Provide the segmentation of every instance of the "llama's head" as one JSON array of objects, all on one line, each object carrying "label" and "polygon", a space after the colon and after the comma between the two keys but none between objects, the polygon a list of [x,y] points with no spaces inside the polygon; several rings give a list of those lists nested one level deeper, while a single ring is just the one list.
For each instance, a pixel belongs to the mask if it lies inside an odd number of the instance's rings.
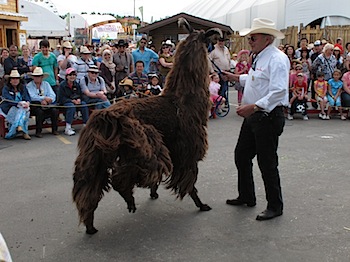
[{"label": "llama's head", "polygon": [[188,22],[183,18],[179,18],[178,24],[186,29],[189,33],[188,37],[177,45],[175,54],[173,67],[169,73],[166,81],[164,93],[174,93],[178,96],[181,96],[190,93],[198,95],[201,90],[207,90],[208,88],[209,62],[207,48],[209,44],[215,36],[217,37],[222,37],[222,33],[220,29],[216,28],[210,29],[206,31],[202,30],[194,30]]}]

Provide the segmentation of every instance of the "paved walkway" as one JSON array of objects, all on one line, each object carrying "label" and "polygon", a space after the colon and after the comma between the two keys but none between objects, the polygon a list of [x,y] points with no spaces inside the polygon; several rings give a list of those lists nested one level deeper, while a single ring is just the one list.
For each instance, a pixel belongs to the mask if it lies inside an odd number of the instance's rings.
[{"label": "paved walkway", "polygon": [[285,206],[284,215],[271,221],[258,222],[255,218],[266,206],[264,189],[258,168],[254,165],[257,197],[257,206],[253,208],[227,206],[224,200],[237,196],[237,173],[233,161],[233,152],[242,120],[233,110],[224,118],[211,119],[209,123],[209,151],[205,160],[200,163],[200,174],[197,185],[201,199],[213,208],[210,212],[198,212],[190,198],[179,201],[168,191],[161,188],[159,200],[150,200],[148,189],[135,189],[137,209],[136,214],[129,214],[122,198],[114,191],[106,194],[96,212],[95,224],[99,231],[95,236],[86,236],[84,227],[78,225],[77,213],[71,199],[72,179],[72,169],[76,154],[77,136],[69,137],[62,135],[68,143],[48,133],[41,139],[33,137],[32,141],[16,140],[0,140],[0,230],[7,242],[14,261],[189,261],[268,261],[350,261],[350,180],[349,169],[350,122],[333,119],[324,122],[311,115],[309,122],[298,119],[287,121],[284,132],[280,140],[280,168]]}]

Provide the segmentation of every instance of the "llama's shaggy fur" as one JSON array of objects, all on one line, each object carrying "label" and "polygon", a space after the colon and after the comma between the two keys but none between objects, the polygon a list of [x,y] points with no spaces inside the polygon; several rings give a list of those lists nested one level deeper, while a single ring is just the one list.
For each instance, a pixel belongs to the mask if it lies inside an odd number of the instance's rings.
[{"label": "llama's shaggy fur", "polygon": [[178,44],[174,61],[174,66],[167,77],[163,95],[140,99],[121,100],[107,109],[96,111],[91,115],[86,127],[81,132],[78,143],[79,154],[75,162],[73,198],[78,210],[81,222],[85,223],[88,234],[93,234],[97,232],[93,224],[94,212],[105,191],[109,190],[111,185],[126,200],[129,211],[134,213],[136,209],[132,190],[135,186],[151,188],[151,197],[155,199],[159,196],[156,191],[159,184],[165,179],[166,187],[174,191],[181,199],[188,194],[192,197],[197,207],[204,211],[212,209],[207,205],[202,203],[199,199],[195,185],[198,173],[198,161],[202,160],[206,153],[208,146],[206,129],[210,105],[209,101],[208,80],[208,62],[206,45],[208,37],[218,31],[214,30],[205,31],[194,31],[186,24],[191,32],[187,39]]}]

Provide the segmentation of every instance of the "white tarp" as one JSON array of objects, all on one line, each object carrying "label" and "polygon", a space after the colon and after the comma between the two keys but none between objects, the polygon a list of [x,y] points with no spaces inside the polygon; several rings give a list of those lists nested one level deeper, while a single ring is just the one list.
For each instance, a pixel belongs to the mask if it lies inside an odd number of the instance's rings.
[{"label": "white tarp", "polygon": [[[215,1],[209,0],[198,0],[184,9],[183,12],[206,19],[225,24],[230,26],[233,30],[237,31],[251,26],[251,21],[257,17],[263,17],[275,21],[278,29],[283,29],[289,26],[299,26],[302,22],[304,27],[316,19],[330,17],[331,25],[340,25],[349,24],[350,15],[349,0],[336,0],[332,2],[324,0],[219,0]],[[343,16],[343,20],[338,18]]]},{"label": "white tarp", "polygon": [[18,12],[28,17],[28,22],[21,22],[20,28],[27,31],[27,36],[40,37],[46,36],[49,37],[60,37],[67,36],[68,32],[66,29],[66,22],[57,15],[53,14],[52,12],[45,8],[34,3],[29,2],[24,0],[19,0],[19,6],[20,8]]},{"label": "white tarp", "polygon": [[121,23],[117,22],[118,23],[111,23],[92,28],[92,38],[95,39],[103,39],[114,40],[118,38],[118,33],[123,33],[124,31],[122,26]]}]

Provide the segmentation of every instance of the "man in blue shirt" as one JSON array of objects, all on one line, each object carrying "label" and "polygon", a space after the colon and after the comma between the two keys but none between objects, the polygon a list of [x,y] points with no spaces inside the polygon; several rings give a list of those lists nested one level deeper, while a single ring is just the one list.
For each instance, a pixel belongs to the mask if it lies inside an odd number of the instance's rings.
[{"label": "man in blue shirt", "polygon": [[146,38],[142,38],[139,43],[139,48],[138,48],[132,52],[134,62],[135,61],[143,61],[144,63],[144,68],[143,73],[148,74],[149,72],[149,66],[151,62],[157,62],[159,57],[158,54],[153,51],[153,50],[146,48],[147,43],[147,39]]}]

